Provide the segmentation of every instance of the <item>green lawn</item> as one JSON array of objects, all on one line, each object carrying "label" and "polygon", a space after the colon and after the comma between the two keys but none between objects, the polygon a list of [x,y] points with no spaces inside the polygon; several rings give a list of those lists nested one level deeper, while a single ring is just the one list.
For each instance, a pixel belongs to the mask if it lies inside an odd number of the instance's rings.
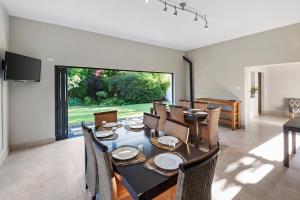
[{"label": "green lawn", "polygon": [[150,107],[152,107],[152,103],[148,103],[146,104],[137,104],[121,106],[104,107],[94,106],[69,106],[68,109],[68,119],[69,125],[80,124],[82,120],[83,121],[88,122],[93,122],[94,120],[93,113],[98,112],[114,110],[118,110],[118,118],[124,118],[131,117],[142,116],[143,112],[148,112],[150,111]]}]

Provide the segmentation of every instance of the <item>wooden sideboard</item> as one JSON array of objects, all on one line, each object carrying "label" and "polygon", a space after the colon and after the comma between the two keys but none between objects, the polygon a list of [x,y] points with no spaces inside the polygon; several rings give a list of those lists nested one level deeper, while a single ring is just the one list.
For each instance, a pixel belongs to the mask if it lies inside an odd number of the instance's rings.
[{"label": "wooden sideboard", "polygon": [[233,129],[231,130],[240,129],[241,127],[241,116],[240,107],[241,101],[235,100],[214,99],[212,98],[196,98],[195,102],[203,103],[204,104],[208,104],[208,109],[212,109],[214,108],[221,107],[221,111],[219,123],[220,124],[224,125],[229,126]]}]

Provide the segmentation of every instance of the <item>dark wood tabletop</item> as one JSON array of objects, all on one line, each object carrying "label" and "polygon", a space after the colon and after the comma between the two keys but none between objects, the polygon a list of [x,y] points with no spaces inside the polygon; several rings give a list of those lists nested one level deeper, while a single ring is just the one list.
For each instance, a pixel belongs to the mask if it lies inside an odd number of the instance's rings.
[{"label": "dark wood tabletop", "polygon": [[292,119],[283,125],[284,139],[284,161],[283,163],[285,167],[289,167],[289,151],[288,153],[289,147],[289,134],[291,131],[292,135],[292,151],[295,155],[296,153],[296,132],[299,133],[300,133],[300,118],[295,118],[293,119]]},{"label": "dark wood tabletop", "polygon": [[[160,194],[177,183],[177,174],[171,177],[167,177],[154,172],[144,167],[144,163],[139,164],[119,167],[114,167],[117,173],[119,173],[122,177],[122,181],[125,186],[133,198],[140,200],[145,200],[152,199]],[[162,153],[169,152],[152,145],[150,142],[149,131],[131,132],[122,127],[122,128],[117,129],[118,137],[117,139],[110,141],[101,141],[106,145],[107,145],[110,152],[117,148],[124,145],[128,145],[138,147],[139,144],[143,144],[144,148],[144,153],[147,159]],[[180,153],[187,161],[202,155],[206,153],[190,145],[183,144],[176,152]]]},{"label": "dark wood tabletop", "polygon": [[298,117],[293,119],[292,119],[288,121],[288,122],[283,125],[284,129],[288,129],[288,131],[293,131],[300,132],[300,117]]}]

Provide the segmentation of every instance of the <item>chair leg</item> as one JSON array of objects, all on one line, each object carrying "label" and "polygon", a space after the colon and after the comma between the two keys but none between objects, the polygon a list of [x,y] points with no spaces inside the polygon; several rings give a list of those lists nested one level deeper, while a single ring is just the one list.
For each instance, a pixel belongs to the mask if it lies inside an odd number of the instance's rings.
[{"label": "chair leg", "polygon": [[88,185],[86,184],[85,188],[88,189]]}]

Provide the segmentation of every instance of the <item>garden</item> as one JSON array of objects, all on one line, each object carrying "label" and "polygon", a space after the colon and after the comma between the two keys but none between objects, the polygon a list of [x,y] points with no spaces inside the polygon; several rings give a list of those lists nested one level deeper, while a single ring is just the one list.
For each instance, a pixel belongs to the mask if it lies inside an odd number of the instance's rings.
[{"label": "garden", "polygon": [[112,110],[118,110],[118,117],[123,118],[140,116],[144,112],[149,112],[151,105],[152,99],[165,99],[167,91],[170,86],[170,74],[144,72],[124,71],[104,69],[74,68],[68,68],[68,115],[69,125],[79,124],[81,121],[92,122],[93,120],[93,113],[98,112]]}]

